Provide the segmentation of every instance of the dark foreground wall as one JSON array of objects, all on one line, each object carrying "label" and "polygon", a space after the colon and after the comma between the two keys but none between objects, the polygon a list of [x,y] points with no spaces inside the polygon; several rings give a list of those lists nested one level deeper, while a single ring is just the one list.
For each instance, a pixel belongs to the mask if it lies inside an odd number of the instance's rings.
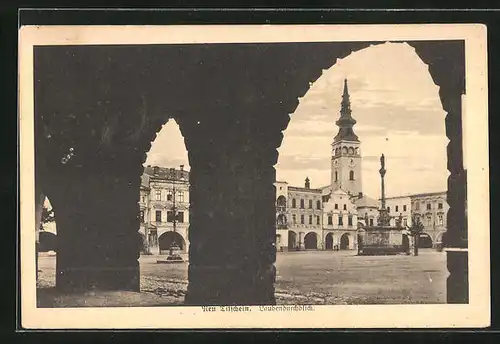
[{"label": "dark foreground wall", "polygon": [[[58,233],[57,288],[65,293],[93,289],[139,290],[139,269],[138,260],[140,247],[138,199],[142,165],[152,142],[163,124],[170,118],[176,119],[184,136],[190,164],[190,242],[188,304],[274,304],[275,250],[274,168],[284,131],[301,97],[322,72],[353,51],[367,47],[370,43],[289,43],[285,44],[221,44],[130,46],[64,46],[35,48],[35,102],[36,184],[50,198],[57,218]],[[446,130],[450,142],[448,148],[448,168],[450,172],[448,187],[448,232],[444,242],[450,247],[467,247],[464,219],[465,180],[462,161],[461,96],[464,91],[464,43],[457,42],[410,42],[429,69],[435,83],[440,86],[440,96],[447,115]],[[465,302],[467,293],[466,254],[448,256],[449,273],[448,297],[450,302]]]}]

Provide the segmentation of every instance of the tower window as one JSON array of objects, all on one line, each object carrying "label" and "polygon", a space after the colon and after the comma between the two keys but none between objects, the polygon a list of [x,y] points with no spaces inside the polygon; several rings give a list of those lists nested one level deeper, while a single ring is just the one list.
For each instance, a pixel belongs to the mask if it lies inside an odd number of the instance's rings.
[{"label": "tower window", "polygon": [[354,171],[350,171],[349,174],[349,180],[354,180]]},{"label": "tower window", "polygon": [[347,210],[347,206],[345,203],[343,206],[343,210]]},{"label": "tower window", "polygon": [[395,211],[398,212],[398,206],[396,204],[395,209]]},{"label": "tower window", "polygon": [[338,209],[338,204],[335,204],[334,209],[338,210],[336,209]]},{"label": "tower window", "polygon": [[407,206],[405,205],[403,205],[403,211],[407,211]]},{"label": "tower window", "polygon": [[373,226],[374,224],[374,222],[373,218],[370,218],[369,221],[370,226]]},{"label": "tower window", "polygon": [[390,207],[387,207],[387,212],[391,213],[390,212]]},{"label": "tower window", "polygon": [[352,215],[349,215],[348,218],[348,226],[352,226],[353,224],[353,219]]},{"label": "tower window", "polygon": [[140,211],[140,215],[139,218],[141,223],[145,222],[144,221],[144,211]]},{"label": "tower window", "polygon": [[338,173],[339,172],[335,171],[335,181],[338,181]]}]

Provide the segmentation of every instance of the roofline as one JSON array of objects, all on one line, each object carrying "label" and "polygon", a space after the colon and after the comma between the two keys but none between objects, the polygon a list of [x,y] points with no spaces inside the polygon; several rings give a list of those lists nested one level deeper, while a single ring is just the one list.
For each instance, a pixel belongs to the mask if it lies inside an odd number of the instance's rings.
[{"label": "roofline", "polygon": [[[385,197],[386,201],[388,199],[394,199],[399,198],[408,197],[412,198],[413,197],[430,196],[435,195],[445,194],[448,192],[446,191],[442,191],[440,192],[436,192],[420,193],[403,195],[397,196]],[[381,200],[381,198],[378,199]]]}]

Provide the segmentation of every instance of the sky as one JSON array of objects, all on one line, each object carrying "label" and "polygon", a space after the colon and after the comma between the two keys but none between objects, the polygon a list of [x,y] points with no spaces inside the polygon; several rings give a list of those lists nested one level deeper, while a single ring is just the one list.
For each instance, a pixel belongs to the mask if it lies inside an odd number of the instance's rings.
[{"label": "sky", "polygon": [[413,48],[405,43],[388,43],[355,52],[339,61],[319,78],[300,101],[285,132],[276,169],[278,180],[286,181],[291,185],[302,186],[306,177],[311,178],[311,187],[321,187],[330,184],[331,144],[338,130],[335,122],[340,115],[340,106],[344,78],[347,78],[351,102],[352,115],[357,121],[354,130],[361,142],[363,193],[375,197],[380,197],[380,177],[378,173],[380,166],[380,155],[384,153],[386,160],[386,196],[397,196],[414,193],[441,191],[447,190],[446,146],[448,142],[445,133],[445,114],[438,93],[439,89],[432,80],[427,67],[416,54]]},{"label": "sky", "polygon": [[[443,191],[447,189],[446,148],[448,141],[445,135],[444,119],[446,114],[443,110],[438,93],[439,88],[434,84],[425,64],[419,58],[412,47],[404,43],[388,43],[373,46],[351,54],[323,72],[322,76],[315,81],[299,103],[284,134],[284,139],[279,150],[279,159],[276,166],[277,180],[285,181],[294,186],[303,186],[305,177],[310,177],[312,188],[328,185],[330,180],[331,143],[338,130],[334,122],[338,119],[344,78],[348,78],[348,85],[351,101],[352,115],[357,121],[354,130],[361,142],[363,192],[372,197],[380,197],[379,157],[383,152],[386,158],[386,196],[395,196],[424,192]],[[171,120],[162,129],[153,143],[145,164],[171,167],[183,164],[189,171],[189,164],[183,138],[175,121]]]}]

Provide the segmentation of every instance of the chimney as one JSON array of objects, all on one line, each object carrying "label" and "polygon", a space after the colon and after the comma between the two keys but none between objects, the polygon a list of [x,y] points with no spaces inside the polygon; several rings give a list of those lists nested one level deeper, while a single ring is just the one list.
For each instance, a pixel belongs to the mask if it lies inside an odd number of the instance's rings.
[{"label": "chimney", "polygon": [[306,176],[305,183],[305,188],[309,189],[310,187],[310,179],[307,177]]}]

